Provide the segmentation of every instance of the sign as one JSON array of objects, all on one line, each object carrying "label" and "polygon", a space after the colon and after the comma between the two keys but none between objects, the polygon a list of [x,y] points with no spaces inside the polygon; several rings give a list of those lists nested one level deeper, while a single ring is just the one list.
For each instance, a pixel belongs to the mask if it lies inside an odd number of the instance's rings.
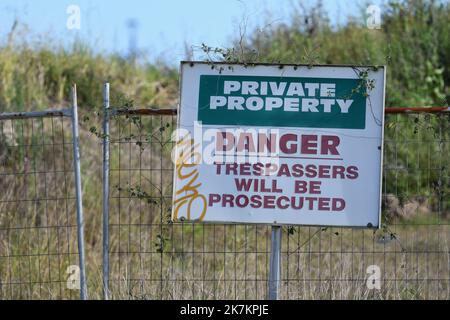
[{"label": "sign", "polygon": [[219,63],[183,62],[181,66],[181,96],[178,114],[178,128],[173,136],[175,146],[172,158],[175,163],[172,214],[173,221],[194,221],[228,223],[255,223],[301,225],[369,227],[380,227],[381,177],[384,112],[385,67],[269,65],[264,64],[248,65]]}]

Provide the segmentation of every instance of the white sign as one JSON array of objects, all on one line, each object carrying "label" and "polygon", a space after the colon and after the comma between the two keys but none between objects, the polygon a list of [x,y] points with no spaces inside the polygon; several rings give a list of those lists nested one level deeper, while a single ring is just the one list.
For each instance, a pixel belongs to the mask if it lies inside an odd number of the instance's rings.
[{"label": "white sign", "polygon": [[314,66],[282,65],[245,65],[218,63],[182,62],[181,67],[181,98],[178,113],[178,130],[172,135],[176,145],[172,157],[175,162],[172,220],[226,223],[255,223],[300,225],[380,227],[382,149],[384,116],[385,67]]}]

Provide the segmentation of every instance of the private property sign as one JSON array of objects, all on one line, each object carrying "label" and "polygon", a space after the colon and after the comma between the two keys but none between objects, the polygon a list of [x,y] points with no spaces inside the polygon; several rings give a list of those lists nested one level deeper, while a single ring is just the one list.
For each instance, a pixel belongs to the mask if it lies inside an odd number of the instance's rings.
[{"label": "private property sign", "polygon": [[384,113],[385,67],[270,65],[263,64],[247,65],[218,63],[183,62],[181,66],[181,98],[178,116],[178,129],[173,136],[175,146],[172,158],[175,162],[172,220],[230,223],[253,223],[334,226],[379,227],[380,221],[382,148]]}]

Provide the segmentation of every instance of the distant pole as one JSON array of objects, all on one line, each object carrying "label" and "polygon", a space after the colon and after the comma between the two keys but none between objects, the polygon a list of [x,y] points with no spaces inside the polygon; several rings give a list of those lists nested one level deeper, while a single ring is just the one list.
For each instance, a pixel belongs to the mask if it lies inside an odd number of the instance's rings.
[{"label": "distant pole", "polygon": [[131,19],[127,21],[127,26],[129,30],[129,58],[131,58],[134,62],[137,56],[137,33],[138,23],[135,19]]},{"label": "distant pole", "polygon": [[87,287],[86,282],[85,261],[84,238],[84,222],[82,200],[81,175],[80,162],[79,137],[78,126],[77,96],[76,85],[74,84],[72,88],[72,129],[74,169],[76,192],[77,225],[78,245],[80,276],[80,297],[83,301],[87,299]]},{"label": "distant pole", "polygon": [[110,104],[109,100],[110,94],[110,88],[109,83],[105,83],[103,90],[103,104],[104,108],[103,131],[103,293],[105,301],[109,299],[109,172],[110,168],[109,139],[109,117],[110,119],[109,110]]},{"label": "distant pole", "polygon": [[271,246],[270,261],[269,272],[268,295],[268,300],[278,300],[279,297],[281,260],[281,240],[282,230],[281,226],[272,226],[271,235]]}]

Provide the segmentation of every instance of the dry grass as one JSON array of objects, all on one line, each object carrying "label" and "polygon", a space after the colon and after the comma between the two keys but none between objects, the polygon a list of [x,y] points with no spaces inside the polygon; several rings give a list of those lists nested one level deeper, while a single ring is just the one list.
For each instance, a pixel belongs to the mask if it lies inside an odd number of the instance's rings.
[{"label": "dry grass", "polygon": [[[383,190],[386,195],[385,221],[389,227],[376,232],[359,230],[296,228],[294,234],[283,233],[282,286],[281,297],[291,299],[450,299],[449,216],[449,122],[447,117],[416,117],[412,115],[387,119]],[[262,226],[169,225],[168,220],[171,186],[170,144],[164,144],[171,129],[155,117],[141,122],[128,119],[119,127],[114,123],[111,151],[111,289],[113,298],[130,299],[228,298],[263,299],[266,295],[267,268],[269,260],[270,228]],[[47,120],[0,121],[0,299],[69,299],[78,297],[78,291],[67,289],[67,267],[78,263],[76,237],[74,196],[69,121]],[[90,298],[102,298],[101,143],[91,131],[91,125],[100,128],[95,112],[100,110],[102,82],[111,81],[113,106],[131,105],[130,97],[139,106],[175,106],[178,94],[176,69],[127,60],[115,55],[94,54],[88,47],[78,43],[68,50],[58,46],[50,39],[45,45],[11,41],[0,47],[0,111],[25,111],[46,109],[50,106],[66,105],[71,82],[78,84],[81,119],[82,164],[88,281]],[[296,12],[288,24],[267,28],[244,39],[250,50],[256,49],[259,60],[266,62],[373,64],[388,64],[387,106],[447,105],[449,76],[449,42],[448,5],[441,6],[429,1],[410,1],[388,6],[381,30],[370,30],[352,22],[333,31],[321,16],[314,17],[322,28],[304,29],[303,21],[309,16]],[[382,290],[367,290],[367,266],[373,264],[381,268]],[[28,38],[12,29],[9,38]]]},{"label": "dry grass", "polygon": [[[113,120],[111,152],[111,203],[110,223],[111,297],[119,299],[264,299],[266,295],[270,242],[270,226],[256,226],[169,224],[171,185],[171,164],[168,157],[171,147],[169,137],[175,119],[154,117],[136,123],[129,119]],[[74,195],[69,120],[38,119],[2,123],[3,132],[9,132],[8,145],[1,153],[0,206],[0,298],[59,299],[78,298],[77,290],[67,290],[67,266],[77,263]],[[449,299],[449,223],[443,216],[444,208],[431,214],[429,205],[428,213],[418,210],[407,219],[396,217],[387,228],[377,231],[364,230],[305,228],[285,229],[283,240],[281,297],[287,299]],[[88,279],[90,298],[102,298],[101,271],[101,141],[83,125],[81,133],[84,204],[86,223],[86,246]],[[366,285],[368,275],[365,271],[369,265],[379,265],[381,272],[381,290],[369,290]],[[404,201],[395,211],[401,210],[410,202]]]}]

